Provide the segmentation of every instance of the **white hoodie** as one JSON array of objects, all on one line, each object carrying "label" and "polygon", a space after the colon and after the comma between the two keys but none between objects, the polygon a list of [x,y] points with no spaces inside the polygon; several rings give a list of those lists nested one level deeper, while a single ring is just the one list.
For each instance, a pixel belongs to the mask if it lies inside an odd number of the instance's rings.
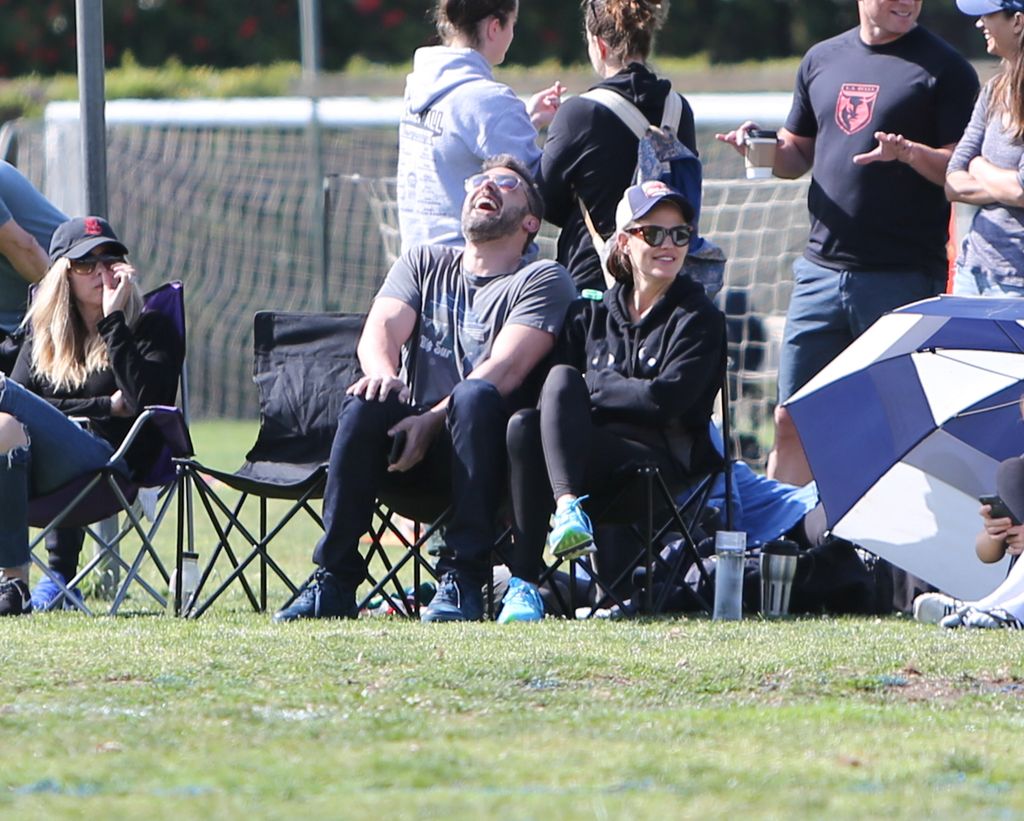
[{"label": "white hoodie", "polygon": [[490,64],[475,49],[438,46],[418,49],[414,55],[413,70],[407,77],[404,113],[400,124],[397,190],[399,217],[403,251],[420,244],[464,245],[460,224],[465,178],[479,172],[484,159],[507,152],[521,161],[534,173],[538,170],[541,152],[536,143],[537,135],[524,106],[509,87],[494,80]]}]

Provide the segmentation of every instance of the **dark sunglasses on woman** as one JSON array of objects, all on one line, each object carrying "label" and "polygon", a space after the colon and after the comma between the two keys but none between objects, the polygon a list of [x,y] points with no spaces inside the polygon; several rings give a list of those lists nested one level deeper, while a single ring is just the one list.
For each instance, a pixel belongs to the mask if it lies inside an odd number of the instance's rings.
[{"label": "dark sunglasses on woman", "polygon": [[83,276],[90,275],[94,273],[98,265],[102,263],[109,268],[115,264],[125,262],[125,257],[120,255],[99,255],[71,261],[70,265],[72,273]]},{"label": "dark sunglasses on woman", "polygon": [[679,248],[688,244],[693,234],[693,227],[689,225],[680,225],[668,228],[654,225],[643,225],[625,229],[626,233],[641,237],[646,244],[653,247],[661,246],[667,236],[671,238],[672,243]]}]

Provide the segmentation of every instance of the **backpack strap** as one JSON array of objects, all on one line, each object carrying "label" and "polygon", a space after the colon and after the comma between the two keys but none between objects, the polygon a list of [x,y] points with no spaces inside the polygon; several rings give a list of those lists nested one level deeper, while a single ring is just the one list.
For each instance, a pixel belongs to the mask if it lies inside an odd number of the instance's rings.
[{"label": "backpack strap", "polygon": [[682,113],[682,99],[681,95],[670,91],[669,95],[667,96],[663,110],[661,126],[664,128],[668,127],[672,129],[673,133],[678,135],[678,131]]},{"label": "backpack strap", "polygon": [[579,96],[590,99],[611,110],[633,133],[638,139],[642,138],[651,124],[639,109],[631,102],[621,95],[607,88],[595,88]]},{"label": "backpack strap", "polygon": [[[633,133],[639,139],[643,138],[651,124],[635,104],[610,89],[598,87],[584,93],[580,96],[598,103],[611,110]],[[663,110],[661,126],[671,128],[677,134],[682,112],[682,98],[678,93],[670,92],[666,99]]]}]

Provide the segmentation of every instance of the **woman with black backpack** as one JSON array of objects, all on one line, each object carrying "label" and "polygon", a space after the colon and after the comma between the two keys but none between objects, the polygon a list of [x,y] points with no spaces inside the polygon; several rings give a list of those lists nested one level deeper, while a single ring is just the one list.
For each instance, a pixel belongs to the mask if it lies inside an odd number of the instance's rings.
[{"label": "woman with black backpack", "polygon": [[[601,238],[610,237],[615,226],[615,207],[632,181],[636,165],[638,138],[613,110],[584,94],[564,101],[551,123],[543,152],[539,183],[545,199],[546,219],[561,228],[556,259],[569,270],[579,289],[605,290],[606,283],[601,262],[585,220],[584,207]],[[670,81],[657,77],[647,65],[656,32],[663,26],[668,4],[649,0],[582,0],[585,32],[591,64],[602,79],[593,89],[608,89],[632,104],[654,125],[660,125],[671,86]],[[676,136],[694,155],[697,151],[692,107],[680,96],[682,105]]]}]

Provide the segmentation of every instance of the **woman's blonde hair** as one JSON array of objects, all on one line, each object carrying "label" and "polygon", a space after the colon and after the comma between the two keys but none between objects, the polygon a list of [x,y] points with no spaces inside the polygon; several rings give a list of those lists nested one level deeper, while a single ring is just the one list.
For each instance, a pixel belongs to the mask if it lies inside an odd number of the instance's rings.
[{"label": "woman's blonde hair", "polygon": [[[61,257],[53,264],[40,282],[24,321],[31,328],[32,338],[31,368],[34,373],[45,378],[59,390],[72,391],[82,387],[89,375],[110,366],[105,344],[97,332],[89,331],[73,297],[69,280],[71,275],[69,259]],[[123,311],[129,327],[133,326],[142,312],[143,300],[138,287],[132,281],[128,301]]]}]

